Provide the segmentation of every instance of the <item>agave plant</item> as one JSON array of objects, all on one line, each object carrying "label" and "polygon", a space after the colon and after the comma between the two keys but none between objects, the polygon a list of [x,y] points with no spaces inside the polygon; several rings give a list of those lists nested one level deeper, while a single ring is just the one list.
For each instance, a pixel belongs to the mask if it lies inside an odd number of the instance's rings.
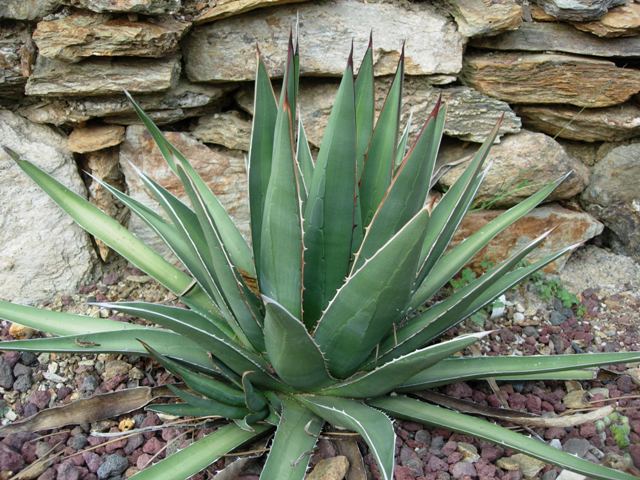
[{"label": "agave plant", "polygon": [[184,382],[168,386],[180,402],[148,405],[149,410],[182,416],[218,416],[230,422],[202,439],[136,475],[136,480],[186,479],[238,447],[275,431],[261,478],[265,480],[302,480],[319,434],[328,425],[357,432],[367,444],[383,479],[393,479],[395,435],[390,415],[479,437],[597,479],[632,480],[634,476],[585,461],[481,418],[471,416],[418,399],[411,394],[459,381],[489,378],[504,380],[591,379],[593,366],[640,361],[640,352],[512,357],[465,357],[453,355],[480,340],[489,332],[468,334],[438,341],[441,336],[526,277],[576,247],[569,247],[524,267],[521,260],[545,240],[545,233],[464,287],[446,296],[437,293],[496,235],[543,201],[563,179],[556,180],[453,247],[451,240],[487,171],[484,163],[498,130],[498,124],[457,181],[434,207],[426,207],[445,118],[445,107],[439,101],[408,149],[408,128],[399,134],[403,72],[402,56],[381,112],[374,123],[374,81],[371,43],[355,77],[350,54],[318,154],[314,160],[297,111],[299,54],[291,41],[279,100],[258,54],[252,135],[248,166],[252,242],[247,242],[201,177],[134,101],[130,100],[190,199],[188,206],[142,172],[138,174],[162,208],[163,216],[107,184],[101,184],[157,232],[185,268],[178,268],[140,241],[117,222],[30,163],[13,156],[18,165],[80,225],[179,297],[180,304],[166,305],[132,302],[100,304],[104,307],[149,321],[149,326],[37,309],[0,302],[0,317],[52,333],[55,337],[2,342],[1,349],[61,352],[110,352],[148,354]]}]

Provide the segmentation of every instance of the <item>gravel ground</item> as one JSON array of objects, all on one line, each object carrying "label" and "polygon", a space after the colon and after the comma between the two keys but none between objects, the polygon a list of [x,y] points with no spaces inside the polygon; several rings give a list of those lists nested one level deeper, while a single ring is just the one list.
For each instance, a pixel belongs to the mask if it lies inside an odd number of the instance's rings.
[{"label": "gravel ground", "polygon": [[[499,319],[487,320],[482,328],[496,330],[475,350],[466,354],[511,355],[609,351],[640,349],[636,315],[640,308],[640,295],[634,282],[638,267],[624,262],[626,270],[622,273],[609,265],[622,260],[596,250],[601,269],[585,249],[582,259],[592,269],[587,275],[572,261],[563,275],[608,280],[603,290],[585,287],[579,296],[585,312],[582,318],[556,301],[549,304],[541,301],[530,284],[509,293],[504,313]],[[53,460],[28,477],[42,480],[123,479],[208,432],[215,426],[194,429],[171,426],[114,440],[93,434],[97,432],[117,432],[167,423],[152,412],[136,411],[121,418],[68,428],[58,431],[9,435],[0,442],[0,479],[5,480],[40,459],[57,454]],[[550,412],[561,414],[567,410],[568,388],[583,388],[597,407],[615,397],[631,427],[630,446],[621,449],[608,429],[600,434],[592,422],[575,428],[534,429],[528,432],[578,455],[619,468],[640,468],[640,394],[637,371],[624,373],[622,368],[613,368],[593,381],[575,384],[560,382],[537,382],[501,384],[497,393],[485,382],[460,383],[444,388],[442,393],[494,407],[502,406],[501,397],[513,409],[539,414]],[[136,386],[154,386],[170,382],[172,378],[148,359],[134,356],[33,354],[11,352],[0,355],[0,408],[3,425],[31,415],[48,407],[67,403],[75,399]],[[517,480],[525,477],[552,480],[559,474],[558,470],[488,443],[440,429],[432,429],[410,422],[397,422],[397,457],[396,480],[498,479]],[[86,302],[134,299],[156,302],[171,301],[171,297],[137,270],[114,264],[97,284],[88,286],[76,295],[55,298],[47,308],[111,318],[112,312],[86,306]],[[336,440],[322,439],[312,459],[312,463],[336,457]],[[258,480],[260,461],[252,459],[232,479]],[[1,332],[2,340],[38,334],[3,322]],[[381,478],[364,445],[360,445],[371,479]],[[194,478],[212,478],[216,471],[233,460],[227,457]],[[458,332],[481,329],[480,324],[468,321]]]}]

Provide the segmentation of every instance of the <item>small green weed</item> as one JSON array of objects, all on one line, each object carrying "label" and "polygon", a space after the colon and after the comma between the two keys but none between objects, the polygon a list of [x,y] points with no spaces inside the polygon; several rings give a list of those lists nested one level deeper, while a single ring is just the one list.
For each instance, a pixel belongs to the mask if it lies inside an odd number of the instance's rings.
[{"label": "small green weed", "polygon": [[595,425],[598,432],[601,436],[604,436],[606,427],[608,427],[618,447],[622,449],[627,449],[630,445],[630,440],[629,436],[631,431],[628,417],[617,412],[613,412],[609,416],[597,421]]}]

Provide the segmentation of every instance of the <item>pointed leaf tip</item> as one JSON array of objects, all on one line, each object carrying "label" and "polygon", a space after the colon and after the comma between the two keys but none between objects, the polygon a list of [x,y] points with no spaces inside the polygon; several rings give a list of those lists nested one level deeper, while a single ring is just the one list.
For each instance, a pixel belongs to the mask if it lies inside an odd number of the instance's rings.
[{"label": "pointed leaf tip", "polygon": [[367,48],[370,49],[372,49],[373,45],[373,29],[371,29],[370,32],[368,46]]},{"label": "pointed leaf tip", "polygon": [[15,161],[19,161],[20,159],[18,154],[14,150],[9,147],[5,145],[2,145],[2,149]]}]

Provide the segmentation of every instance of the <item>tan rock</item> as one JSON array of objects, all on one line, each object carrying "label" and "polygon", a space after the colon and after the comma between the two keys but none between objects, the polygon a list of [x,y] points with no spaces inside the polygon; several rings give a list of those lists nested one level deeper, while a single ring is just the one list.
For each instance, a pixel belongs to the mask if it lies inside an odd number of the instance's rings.
[{"label": "tan rock", "polygon": [[2,0],[0,3],[0,18],[6,18],[20,20],[35,20],[51,13],[61,6],[62,0]]},{"label": "tan rock", "polygon": [[[243,233],[249,235],[249,214],[246,193],[247,189],[244,153],[219,147],[208,147],[187,134],[176,132],[165,132],[166,138],[181,151],[190,161],[194,167],[213,190]],[[131,165],[135,165],[168,190],[188,202],[179,180],[170,169],[160,154],[151,137],[144,127],[135,125],[127,128],[125,141],[120,148],[120,166],[125,176],[128,193],[135,199],[155,209],[159,207],[146,191]],[[168,252],[162,241],[136,216],[132,216],[128,228],[144,241],[161,251]]]},{"label": "tan rock", "polygon": [[569,1],[563,0],[535,0],[533,1],[543,8],[546,13],[554,17],[558,20],[569,21],[590,21],[598,19],[606,13],[610,8],[628,3],[626,0],[573,0]]},{"label": "tan rock", "polygon": [[125,12],[140,13],[150,15],[169,13],[176,13],[180,8],[181,4],[181,0],[64,0],[66,4],[76,7],[90,10],[96,12]]},{"label": "tan rock", "polygon": [[75,128],[68,137],[67,144],[70,151],[78,153],[83,153],[95,151],[120,144],[124,138],[125,129],[121,126],[111,125],[95,125],[85,127]]},{"label": "tan rock", "polygon": [[180,39],[190,25],[189,23],[178,21],[168,16],[134,21],[105,14],[92,14],[85,12],[78,12],[66,17],[39,22],[33,36],[34,40],[38,47],[40,55],[70,62],[77,62],[87,57],[116,56],[161,57],[177,51]]},{"label": "tan rock", "polygon": [[546,463],[537,459],[524,454],[516,454],[509,457],[514,461],[518,463],[520,467],[520,470],[523,474],[525,478],[530,479],[537,478],[538,473],[545,467]]},{"label": "tan rock", "polygon": [[177,84],[180,71],[180,61],[178,56],[172,56],[161,59],[131,59],[121,58],[113,59],[103,58],[86,60],[80,63],[73,64],[38,56],[34,70],[27,82],[25,90],[27,95],[55,95],[86,96],[122,94],[122,90],[147,93],[165,91]]},{"label": "tan rock", "polygon": [[[539,260],[565,247],[585,242],[602,232],[604,226],[586,213],[578,211],[569,210],[556,204],[536,208],[499,235],[472,260],[471,264],[472,268],[481,269],[481,263],[486,260],[497,263],[505,259],[536,238],[543,232],[555,228],[543,243],[526,258],[530,261]],[[459,229],[454,238],[455,243],[461,241],[503,212],[498,210],[476,210],[470,212],[463,220]],[[544,270],[549,273],[554,273],[560,271],[570,255],[565,255],[548,265]]]},{"label": "tan rock", "polygon": [[634,58],[640,56],[640,38],[603,39],[593,35],[579,31],[569,25],[560,23],[526,22],[519,29],[492,37],[485,37],[471,40],[471,45],[478,48],[484,48],[494,50],[510,50],[544,52],[551,51],[603,57],[630,57]]},{"label": "tan rock", "polygon": [[218,0],[214,5],[204,10],[196,19],[196,23],[206,23],[228,17],[238,15],[253,10],[266,7],[288,4],[289,3],[299,3],[308,0]]},{"label": "tan rock", "polygon": [[4,25],[0,29],[0,97],[6,97],[15,99],[16,95],[22,96],[27,79],[31,72],[32,65],[35,58],[35,48],[32,43],[29,29],[26,24],[15,23],[11,25]]},{"label": "tan rock", "polygon": [[349,462],[346,456],[337,456],[320,460],[316,465],[311,473],[306,476],[306,480],[343,480],[347,473],[349,468]]},{"label": "tan rock", "polygon": [[192,130],[192,134],[204,143],[210,143],[223,146],[231,149],[247,151],[249,150],[251,132],[251,121],[243,117],[239,112],[233,111],[218,113],[203,116],[199,118],[196,125]]},{"label": "tan rock", "polygon": [[531,16],[531,20],[534,20],[538,22],[557,22],[556,18],[546,13],[543,8],[535,4],[529,4],[529,12]]},{"label": "tan rock", "polygon": [[466,55],[462,78],[466,84],[485,94],[513,103],[536,103],[541,104],[564,103],[591,108],[610,106],[623,103],[640,90],[640,70],[618,67],[613,62],[578,56],[554,54],[497,53],[471,53]]},{"label": "tan rock", "polygon": [[428,2],[414,3],[405,2],[397,3],[385,2],[365,3],[355,0],[329,0],[323,3],[311,2],[258,10],[194,28],[187,37],[183,47],[186,73],[191,81],[200,82],[241,81],[254,79],[256,59],[256,42],[260,43],[261,52],[269,72],[275,77],[282,76],[290,30],[298,15],[300,24],[301,72],[302,76],[342,76],[353,40],[355,59],[361,59],[368,45],[371,29],[374,33],[374,67],[377,75],[387,75],[395,71],[402,43],[407,39],[420,39],[407,42],[405,72],[409,75],[444,75],[449,82],[460,70],[464,40],[453,22]]},{"label": "tan rock", "polygon": [[18,340],[24,339],[28,339],[32,337],[36,331],[29,327],[21,325],[17,323],[11,323],[9,330],[9,335]]},{"label": "tan rock", "polygon": [[[560,144],[545,134],[523,131],[517,134],[506,136],[500,144],[492,147],[487,161],[493,163],[476,196],[475,203],[485,208],[508,207],[520,202],[537,191],[545,185],[572,171],[572,175],[551,194],[548,201],[570,198],[582,192],[586,185],[589,177],[588,168],[580,162],[567,155]],[[477,150],[477,146],[467,146],[463,144],[450,142],[442,146],[439,155],[438,163],[450,163],[466,158],[471,159]],[[448,188],[461,176],[467,165],[467,161],[452,168],[440,179],[440,183]]]},{"label": "tan rock", "polygon": [[112,360],[106,362],[104,371],[102,375],[104,380],[109,380],[117,376],[126,375],[132,367],[130,364],[122,360]]},{"label": "tan rock", "polygon": [[611,142],[623,141],[640,135],[640,107],[633,103],[628,103],[623,105],[604,108],[584,109],[568,106],[520,106],[515,109],[526,126],[560,138],[590,142],[604,141]]},{"label": "tan rock", "polygon": [[636,36],[640,34],[640,3],[634,2],[630,2],[625,5],[614,8],[608,11],[605,15],[594,21],[590,22],[576,22],[571,25],[578,29],[604,38]]},{"label": "tan rock", "polygon": [[460,32],[467,37],[494,35],[507,31],[516,29],[522,24],[522,6],[512,0],[500,0],[488,2],[481,0],[445,0],[446,7],[451,13],[456,21]]}]

